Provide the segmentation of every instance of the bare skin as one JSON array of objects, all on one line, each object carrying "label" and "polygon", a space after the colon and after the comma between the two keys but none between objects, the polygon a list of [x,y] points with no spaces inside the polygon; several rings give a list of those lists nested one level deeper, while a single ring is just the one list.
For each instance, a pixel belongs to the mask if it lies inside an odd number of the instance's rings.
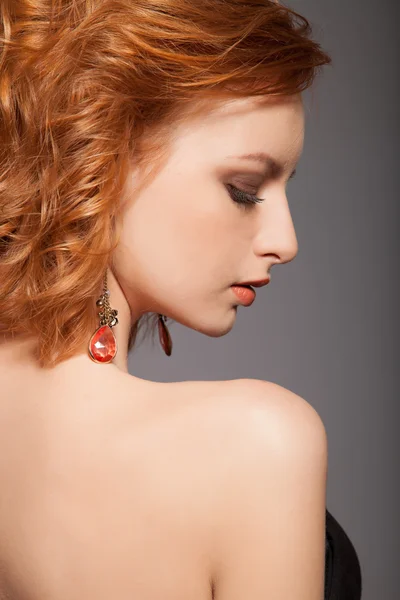
[{"label": "bare skin", "polygon": [[[314,409],[301,397],[275,384],[256,380],[156,383],[129,375],[127,345],[130,328],[143,311],[158,311],[213,338],[227,333],[234,325],[238,303],[230,287],[233,283],[267,276],[272,265],[291,261],[297,253],[297,242],[284,188],[301,154],[304,130],[301,99],[296,98],[285,103],[262,106],[240,101],[179,131],[170,161],[146,189],[133,193],[141,175],[133,171],[127,183],[123,233],[107,278],[111,306],[118,309],[119,324],[114,328],[119,353],[110,365],[92,363],[86,350],[49,371],[39,370],[32,356],[33,339],[4,340],[0,346],[0,600],[243,600],[247,599],[318,600],[322,599],[326,460],[326,440],[323,425]],[[279,177],[260,177],[260,164],[228,159],[226,155],[260,151],[271,153],[284,167]],[[222,182],[254,186],[265,201],[245,212],[228,197]]]},{"label": "bare skin", "polygon": [[104,375],[89,366],[76,380],[51,377],[25,367],[22,381],[20,367],[4,360],[0,373],[3,388],[0,416],[1,455],[0,460],[1,503],[0,512],[0,558],[4,571],[0,577],[0,598],[39,600],[134,598],[211,599],[210,577],[211,541],[210,517],[215,499],[204,492],[217,487],[217,469],[212,470],[212,455],[217,439],[208,438],[212,425],[212,397],[218,398],[218,384],[199,383],[163,384],[134,380],[111,366]]},{"label": "bare skin", "polygon": [[[64,378],[66,372],[47,376],[26,365],[21,378],[21,364],[13,364],[2,351],[0,375],[3,388],[0,419],[1,454],[0,459],[1,504],[0,509],[0,600],[137,599],[243,600],[254,585],[254,597],[258,600],[281,588],[288,569],[294,579],[284,598],[307,599],[301,587],[301,577],[305,576],[304,590],[315,600],[322,599],[321,554],[315,556],[316,539],[322,553],[326,458],[322,426],[313,408],[294,393],[268,382],[245,380],[207,382],[157,383],[135,380],[113,367],[104,375],[92,368],[85,368],[78,379]],[[274,523],[285,518],[296,559],[289,554],[275,583],[267,567],[277,562],[279,540],[286,555],[288,544],[282,531],[275,532]],[[290,473],[294,473],[294,492],[275,499],[271,489],[281,490],[278,477],[283,473],[284,491],[289,491]],[[281,443],[297,456],[281,468],[276,458],[282,452]],[[304,532],[309,532],[310,555],[304,545]],[[299,509],[302,520],[295,519],[294,508]],[[261,395],[252,384],[263,384]],[[257,546],[250,538],[257,531]],[[248,561],[256,570],[250,575]],[[241,578],[230,583],[231,575]],[[274,515],[272,524],[266,517]]]}]

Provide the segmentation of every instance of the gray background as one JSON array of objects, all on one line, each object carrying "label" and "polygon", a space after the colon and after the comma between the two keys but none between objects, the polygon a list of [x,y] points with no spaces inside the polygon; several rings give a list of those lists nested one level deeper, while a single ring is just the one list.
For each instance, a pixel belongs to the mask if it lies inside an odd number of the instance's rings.
[{"label": "gray background", "polygon": [[332,57],[334,65],[324,68],[312,88],[304,93],[306,112],[306,139],[296,178],[288,184],[287,192],[299,243],[299,253],[293,262],[272,268],[272,284],[257,291],[257,300],[250,309],[239,305],[236,324],[229,334],[221,338],[210,338],[173,322],[168,322],[173,341],[173,355],[167,358],[160,347],[147,340],[130,353],[130,373],[155,381],[208,380],[255,378],[277,382],[307,399],[322,417],[328,434],[329,450],[327,507],[344,528],[358,552],[363,576],[363,600],[398,600],[397,568],[400,564],[398,516],[398,441],[399,413],[396,389],[397,376],[398,288],[398,249],[399,59],[399,5],[393,0],[292,0],[285,3],[312,22],[314,37]]}]

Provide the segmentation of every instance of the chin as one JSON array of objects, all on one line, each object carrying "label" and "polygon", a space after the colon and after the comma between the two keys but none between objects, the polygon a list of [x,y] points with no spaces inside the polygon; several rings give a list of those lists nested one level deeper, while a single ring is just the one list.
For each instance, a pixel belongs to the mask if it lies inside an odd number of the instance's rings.
[{"label": "chin", "polygon": [[188,328],[207,336],[216,338],[221,337],[229,333],[235,324],[238,304],[226,304],[222,308],[220,304],[216,309],[215,305],[210,308],[209,304],[202,307],[200,303],[189,308],[188,303],[185,307],[185,310],[179,311],[179,309],[171,310],[166,309],[165,314],[175,321]]},{"label": "chin", "polygon": [[218,338],[223,336],[230,332],[236,320],[236,306],[234,308],[223,315],[219,317],[214,315],[214,318],[204,319],[200,322],[193,323],[189,326],[193,329],[209,337]]}]

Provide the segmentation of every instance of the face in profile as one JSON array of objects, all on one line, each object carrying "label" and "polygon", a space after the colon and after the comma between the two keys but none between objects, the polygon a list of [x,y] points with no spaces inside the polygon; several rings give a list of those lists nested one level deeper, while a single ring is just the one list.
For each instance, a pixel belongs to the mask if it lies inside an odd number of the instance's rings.
[{"label": "face in profile", "polygon": [[[304,140],[304,111],[301,94],[282,99],[248,98],[220,102],[210,110],[191,118],[177,127],[171,126],[172,142],[168,159],[147,186],[140,187],[141,174],[132,167],[125,188],[120,242],[113,256],[113,271],[134,316],[146,312],[159,312],[191,328],[213,337],[224,335],[233,327],[237,307],[240,302],[230,286],[237,283],[268,278],[272,264],[290,262],[299,250],[286,195],[287,183],[300,158]],[[263,153],[273,161],[264,162],[238,157]],[[263,201],[254,202],[254,195]]]}]

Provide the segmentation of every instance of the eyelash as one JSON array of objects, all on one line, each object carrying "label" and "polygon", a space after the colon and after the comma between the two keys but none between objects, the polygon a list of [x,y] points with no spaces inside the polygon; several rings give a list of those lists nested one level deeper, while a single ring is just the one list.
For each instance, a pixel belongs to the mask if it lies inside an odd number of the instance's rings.
[{"label": "eyelash", "polygon": [[237,204],[246,205],[254,205],[263,202],[263,199],[257,197],[257,196],[244,191],[231,184],[227,184],[228,191],[233,199]]}]

